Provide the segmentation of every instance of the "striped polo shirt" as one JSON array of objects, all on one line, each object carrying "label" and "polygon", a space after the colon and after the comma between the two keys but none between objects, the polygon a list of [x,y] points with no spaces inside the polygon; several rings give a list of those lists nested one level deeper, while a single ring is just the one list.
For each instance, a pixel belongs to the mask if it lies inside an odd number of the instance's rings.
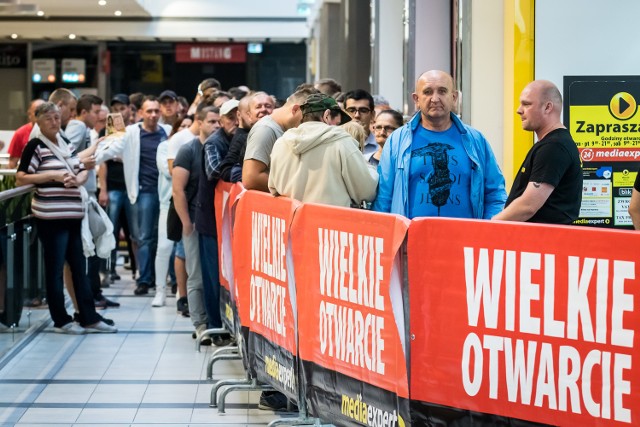
[{"label": "striped polo shirt", "polygon": [[[32,200],[31,208],[33,214],[36,218],[49,220],[56,219],[83,219],[84,212],[80,190],[76,188],[65,188],[63,183],[52,181],[36,185],[36,190]],[[27,143],[22,155],[18,170],[30,174],[36,174],[53,171],[68,171],[67,167],[40,139],[34,138]],[[69,162],[76,174],[85,169],[74,151]]]}]

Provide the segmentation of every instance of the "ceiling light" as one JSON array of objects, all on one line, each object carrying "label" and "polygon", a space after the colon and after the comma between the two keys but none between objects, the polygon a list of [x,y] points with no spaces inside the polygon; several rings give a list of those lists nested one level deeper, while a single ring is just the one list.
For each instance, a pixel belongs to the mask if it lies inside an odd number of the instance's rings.
[{"label": "ceiling light", "polygon": [[18,38],[18,34],[13,33],[13,34],[10,35],[11,39],[16,39]]},{"label": "ceiling light", "polygon": [[69,34],[68,38],[72,40],[76,39],[76,35],[74,34]]},{"label": "ceiling light", "polygon": [[98,2],[99,6],[105,6],[107,3],[107,1],[105,0],[99,0]]},{"label": "ceiling light", "polygon": [[45,12],[44,14],[44,11],[40,10],[37,12],[37,16],[44,16]]},{"label": "ceiling light", "polygon": [[115,16],[121,16],[122,14],[123,13],[119,10],[116,10],[114,13]]}]

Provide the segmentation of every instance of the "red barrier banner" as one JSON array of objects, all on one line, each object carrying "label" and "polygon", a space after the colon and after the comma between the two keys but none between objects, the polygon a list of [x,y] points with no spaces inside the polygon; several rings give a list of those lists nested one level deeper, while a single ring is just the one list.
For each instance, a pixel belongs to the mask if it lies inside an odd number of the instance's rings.
[{"label": "red barrier banner", "polygon": [[311,414],[340,426],[408,426],[408,387],[401,259],[398,254],[409,224],[408,220],[398,216],[361,210],[304,203],[296,212],[291,233],[292,249],[295,266],[297,304],[300,315],[298,320],[299,348],[307,399]]},{"label": "red barrier banner", "polygon": [[640,293],[637,270],[640,262],[640,233],[555,226],[447,219],[414,220],[409,230],[408,255],[411,330],[411,400],[417,401],[557,425],[575,426],[586,425],[615,426],[640,424],[640,361],[634,363],[633,358],[639,358],[636,330],[640,324],[640,311],[633,309]]},{"label": "red barrier banner", "polygon": [[276,198],[266,192],[246,191],[236,205],[234,226],[233,251],[234,278],[237,292],[237,304],[242,325],[249,325],[249,337],[250,361],[256,372],[258,380],[269,383],[292,399],[298,400],[297,379],[297,359],[295,319],[295,287],[290,281],[293,277],[289,272],[290,267],[287,261],[287,249],[289,238],[289,230],[294,212],[300,203],[294,200],[281,197]]},{"label": "red barrier banner", "polygon": [[235,307],[233,285],[234,281],[233,277],[232,244],[232,208],[234,203],[244,189],[241,183],[234,184],[220,180],[216,186],[214,198],[214,203],[216,223],[219,265],[219,278],[221,286],[220,299],[220,307],[223,320],[226,326],[230,331],[234,331],[234,311]]}]

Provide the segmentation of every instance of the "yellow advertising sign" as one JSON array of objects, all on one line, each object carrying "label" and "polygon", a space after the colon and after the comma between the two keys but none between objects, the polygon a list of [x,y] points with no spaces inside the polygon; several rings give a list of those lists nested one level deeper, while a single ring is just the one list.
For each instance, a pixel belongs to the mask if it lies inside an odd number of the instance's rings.
[{"label": "yellow advertising sign", "polygon": [[637,172],[632,172],[626,169],[621,172],[613,172],[613,181],[614,187],[633,187],[637,174]]}]

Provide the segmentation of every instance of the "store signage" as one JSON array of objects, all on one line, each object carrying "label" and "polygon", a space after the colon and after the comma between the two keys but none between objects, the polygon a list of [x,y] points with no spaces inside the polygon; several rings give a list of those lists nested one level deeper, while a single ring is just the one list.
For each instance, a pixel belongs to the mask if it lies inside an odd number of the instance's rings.
[{"label": "store signage", "polygon": [[589,226],[632,229],[632,223],[628,211],[631,193],[630,189],[633,185],[637,174],[640,157],[640,116],[637,103],[640,98],[640,76],[564,76],[565,102],[564,117],[566,126],[570,131],[579,149],[583,168],[583,185],[582,202],[579,218],[574,224]]},{"label": "store signage", "polygon": [[0,68],[26,68],[26,48],[20,45],[6,45],[4,46],[0,45]]},{"label": "store signage", "polygon": [[74,59],[64,58],[62,61],[62,81],[65,83],[84,83],[86,79],[86,63],[85,59]]},{"label": "store signage", "polygon": [[180,43],[176,45],[176,63],[242,63],[246,62],[246,44],[240,43],[227,44],[221,43],[198,44]]},{"label": "store signage", "polygon": [[56,79],[55,71],[56,67],[55,59],[32,59],[32,81],[35,83],[55,83]]}]

